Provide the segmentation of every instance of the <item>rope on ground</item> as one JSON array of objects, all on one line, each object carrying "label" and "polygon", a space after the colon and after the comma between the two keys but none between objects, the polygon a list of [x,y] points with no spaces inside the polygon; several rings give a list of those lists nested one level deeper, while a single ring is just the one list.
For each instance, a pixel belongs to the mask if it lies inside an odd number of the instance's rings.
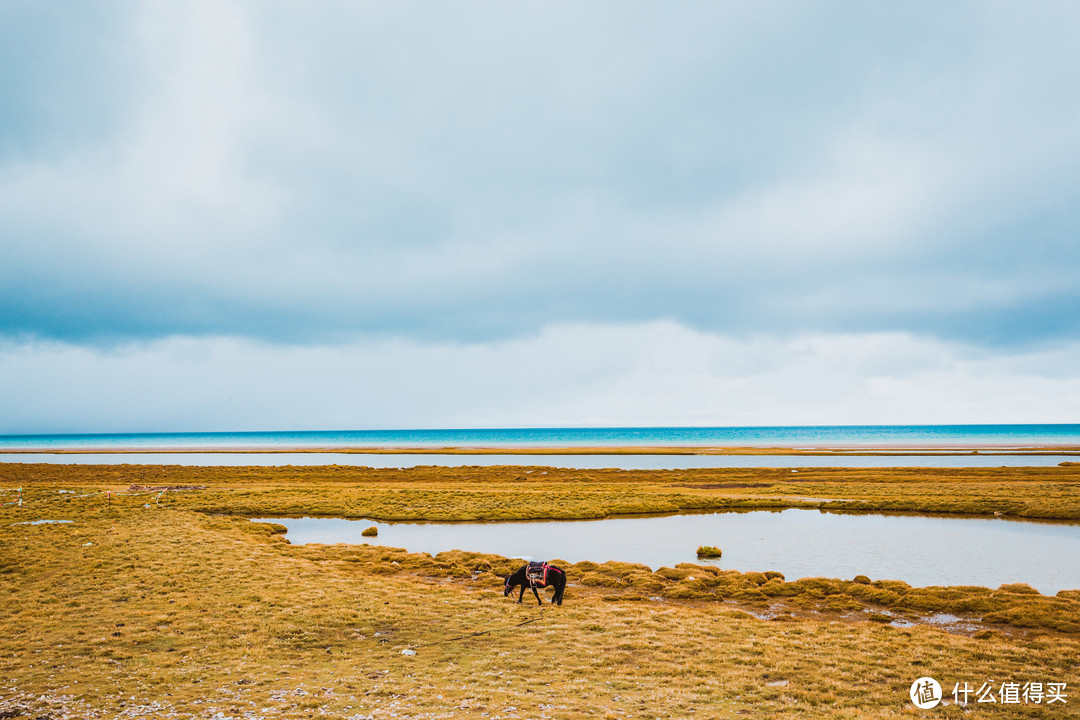
[{"label": "rope on ground", "polygon": [[544,614],[545,608],[541,608],[539,616],[522,622],[515,625],[467,634],[430,643],[413,646],[418,649],[460,640],[472,637],[476,637],[502,631],[509,630],[524,626],[538,621],[542,619]]}]

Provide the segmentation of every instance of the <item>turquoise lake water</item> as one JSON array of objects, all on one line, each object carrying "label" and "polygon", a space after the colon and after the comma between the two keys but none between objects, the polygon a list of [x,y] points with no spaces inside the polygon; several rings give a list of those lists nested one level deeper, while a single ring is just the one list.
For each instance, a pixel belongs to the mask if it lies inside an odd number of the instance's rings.
[{"label": "turquoise lake water", "polygon": [[103,450],[122,448],[174,448],[178,449],[328,447],[431,447],[464,446],[490,447],[539,446],[774,446],[799,447],[876,446],[956,446],[989,445],[1016,447],[1035,445],[1080,445],[1080,424],[989,424],[985,425],[886,425],[846,426],[551,428],[441,429],[269,432],[147,433],[26,435],[0,435],[0,451],[34,449],[47,451],[68,449]]}]

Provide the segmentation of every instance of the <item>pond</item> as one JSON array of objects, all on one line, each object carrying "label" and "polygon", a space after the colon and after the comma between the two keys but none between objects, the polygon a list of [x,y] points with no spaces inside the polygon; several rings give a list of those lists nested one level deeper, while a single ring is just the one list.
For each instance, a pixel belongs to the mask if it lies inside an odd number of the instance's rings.
[{"label": "pond", "polygon": [[153,452],[149,453],[0,453],[0,462],[21,463],[92,464],[116,465],[127,464],[201,466],[303,466],[342,465],[381,468],[407,468],[421,466],[459,467],[464,466],[542,466],[567,469],[677,470],[701,468],[900,467],[1053,467],[1062,462],[1080,460],[1078,455],[934,454],[914,454],[864,456],[852,455],[641,455],[623,454],[599,455],[502,454],[480,455],[456,454],[374,454],[313,452],[245,453]]},{"label": "pond", "polygon": [[[287,537],[293,544],[324,543],[377,544],[431,553],[457,549],[539,560],[558,558],[569,562],[618,560],[645,564],[653,568],[697,561],[696,548],[704,544],[722,548],[722,559],[699,562],[741,571],[781,571],[789,581],[809,576],[851,579],[860,573],[875,579],[903,580],[914,586],[945,585],[976,585],[994,588],[1007,583],[1026,582],[1046,595],[1080,586],[1080,525],[980,518],[825,513],[815,510],[789,509],[783,510],[618,518],[582,521],[470,523],[390,523],[329,518],[266,519],[287,526]],[[374,525],[380,534],[374,538],[361,537],[361,531]]]}]

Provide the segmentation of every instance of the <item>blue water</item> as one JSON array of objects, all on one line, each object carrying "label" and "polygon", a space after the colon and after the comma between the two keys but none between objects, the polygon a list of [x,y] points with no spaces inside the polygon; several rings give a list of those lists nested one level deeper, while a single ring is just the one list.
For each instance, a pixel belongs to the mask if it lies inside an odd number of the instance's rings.
[{"label": "blue water", "polygon": [[589,428],[536,428],[254,432],[94,434],[42,435],[0,435],[0,450],[88,450],[172,448],[183,449],[354,447],[443,447],[660,446],[869,447],[905,446],[938,447],[985,445],[1016,447],[1039,445],[1080,445],[1080,424],[1001,424],[993,425],[894,425],[854,426]]}]

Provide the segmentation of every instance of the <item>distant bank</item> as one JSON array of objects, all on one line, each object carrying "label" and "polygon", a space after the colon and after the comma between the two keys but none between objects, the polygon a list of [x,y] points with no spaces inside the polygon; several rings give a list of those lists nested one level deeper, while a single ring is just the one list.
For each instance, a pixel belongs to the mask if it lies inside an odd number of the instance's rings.
[{"label": "distant bank", "polygon": [[448,451],[535,449],[541,451],[580,454],[583,450],[603,454],[610,452],[681,453],[716,449],[721,452],[759,452],[780,448],[806,452],[836,450],[910,452],[914,450],[941,452],[968,450],[1020,451],[1046,448],[1080,450],[1080,424],[983,424],[979,425],[866,425],[832,426],[548,428],[421,429],[395,430],[70,434],[0,435],[0,452],[86,452],[149,451],[230,452],[250,450],[264,452],[317,450],[334,452],[343,450],[390,451],[395,450]]}]

